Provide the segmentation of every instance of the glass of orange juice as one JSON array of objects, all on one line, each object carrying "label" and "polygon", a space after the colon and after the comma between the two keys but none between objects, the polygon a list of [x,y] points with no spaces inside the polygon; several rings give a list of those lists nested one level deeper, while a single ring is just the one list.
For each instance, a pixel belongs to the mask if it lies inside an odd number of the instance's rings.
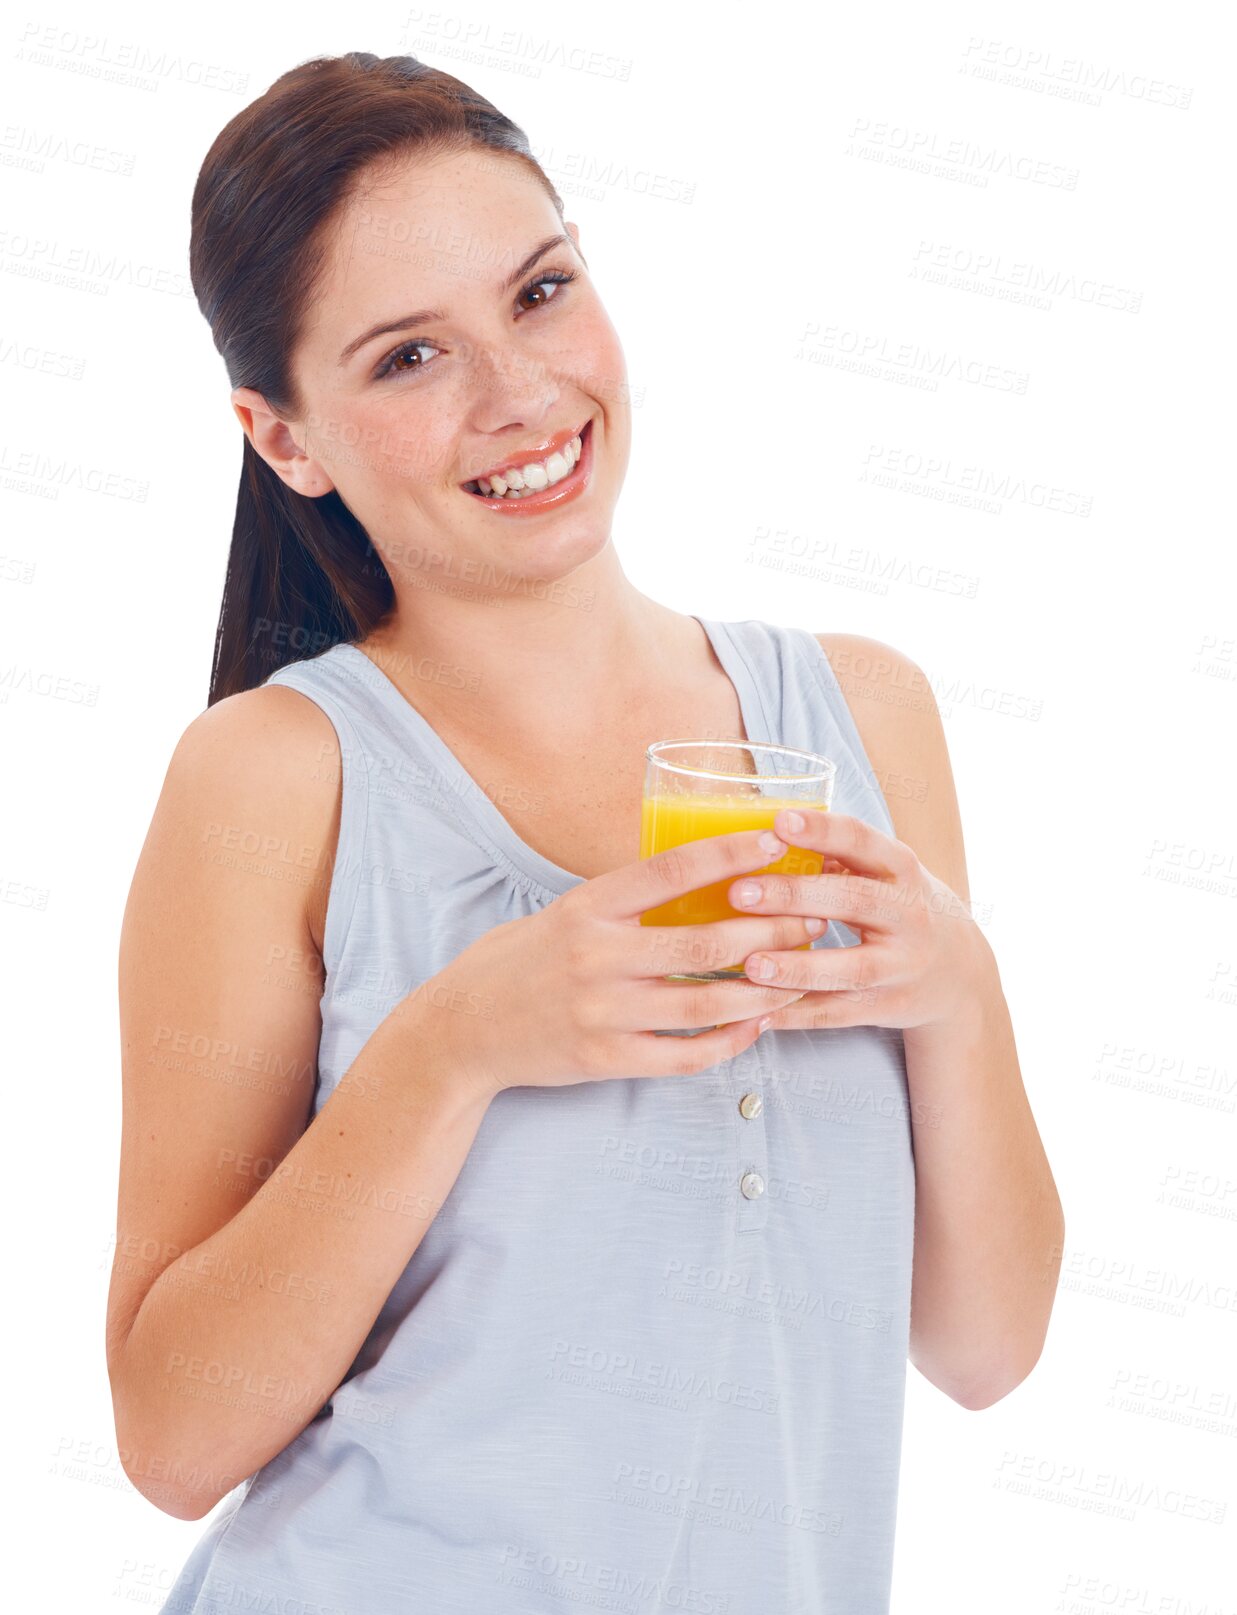
[{"label": "glass of orange juice", "polygon": [[[831,804],[837,764],[817,754],[771,742],[661,741],[647,747],[643,798],[640,857],[644,858],[697,839],[741,830],[771,828],[779,810],[797,806],[827,811]],[[736,876],[711,884],[643,912],[641,925],[676,926],[707,923],[745,913],[731,905],[726,895]],[[751,873],[820,874],[824,854],[788,844],[786,854]],[[688,957],[685,968],[668,973],[665,979],[694,981],[746,979],[742,960],[718,970],[694,969]]]}]

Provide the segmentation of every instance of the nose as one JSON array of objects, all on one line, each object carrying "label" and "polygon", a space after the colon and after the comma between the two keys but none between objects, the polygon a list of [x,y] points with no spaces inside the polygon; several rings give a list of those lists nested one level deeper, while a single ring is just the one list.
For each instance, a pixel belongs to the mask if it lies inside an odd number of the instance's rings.
[{"label": "nose", "polygon": [[480,433],[493,434],[509,426],[521,430],[534,430],[551,420],[562,390],[558,376],[542,358],[530,355],[515,343],[488,343],[478,345],[475,354],[474,374],[475,398],[471,423]]}]

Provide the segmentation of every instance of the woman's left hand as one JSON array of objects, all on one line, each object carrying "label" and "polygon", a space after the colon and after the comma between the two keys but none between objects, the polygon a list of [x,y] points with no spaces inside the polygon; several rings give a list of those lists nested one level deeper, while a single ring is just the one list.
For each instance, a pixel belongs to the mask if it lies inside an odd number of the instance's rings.
[{"label": "woman's left hand", "polygon": [[[787,844],[824,854],[820,875],[756,874],[734,881],[727,893],[737,912],[821,918],[843,922],[861,935],[860,945],[753,953],[745,961],[747,977],[760,983],[807,990],[805,996],[774,1014],[773,1028],[826,1028],[867,1025],[908,1028],[952,1021],[973,1001],[986,942],[964,901],[922,865],[912,848],[856,817],[803,807],[803,828],[793,829],[786,809],[779,813],[772,828]],[[743,886],[758,884],[761,895],[747,903],[740,898]],[[762,960],[774,963],[774,974],[760,974]]]}]

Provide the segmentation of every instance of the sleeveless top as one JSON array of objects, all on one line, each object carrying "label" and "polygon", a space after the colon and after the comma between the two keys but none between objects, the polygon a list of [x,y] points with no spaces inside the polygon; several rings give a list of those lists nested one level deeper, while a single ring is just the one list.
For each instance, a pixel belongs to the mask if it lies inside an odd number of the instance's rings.
[{"label": "sleeveless top", "polygon": [[[890,1593],[910,1316],[915,1173],[902,1031],[860,1028],[768,1030],[744,1053],[693,1076],[622,1078],[504,1089],[488,1107],[459,1175],[334,1395],[290,1444],[229,1495],[186,1562],[162,1610],[168,1615],[556,1615],[588,1609],[651,1615],[886,1615]],[[359,648],[344,643],[269,676],[314,700],[334,724],[342,757],[341,827],[326,916],[317,1109],[392,1007],[490,928],[551,903],[581,880],[529,847],[428,722]],[[832,808],[894,833],[887,806],[827,657],[811,632],[763,622],[699,620],[738,695],[747,736],[819,752],[837,762]],[[855,946],[859,934],[834,921],[812,947]]]}]

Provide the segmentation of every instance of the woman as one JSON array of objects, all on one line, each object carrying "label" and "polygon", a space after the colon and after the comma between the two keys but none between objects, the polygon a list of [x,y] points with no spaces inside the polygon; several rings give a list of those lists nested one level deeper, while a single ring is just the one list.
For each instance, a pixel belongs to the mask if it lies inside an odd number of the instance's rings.
[{"label": "woman", "polygon": [[[630,586],[609,537],[631,443],[623,356],[560,201],[517,128],[465,85],[412,59],[355,54],[303,63],[226,126],[207,157],[193,197],[192,281],[233,385],[245,457],[209,704],[177,745],[133,883],[120,945],[125,1108],[108,1360],[125,1472],[153,1503],[191,1521],[232,1493],[182,1570],[165,1610],[477,1611],[492,1615],[579,1609],[876,1613],[888,1607],[906,1358],[966,1407],[985,1407],[1026,1376],[1043,1346],[1063,1231],[1054,1187],[1023,1092],[996,965],[971,916],[948,761],[934,703],[887,699],[919,673],[891,651],[867,698],[849,681],[874,643],[675,613]],[[701,927],[642,928],[638,915],[670,897],[767,867],[786,842],[742,831],[640,861],[637,832],[645,746],[678,735],[776,740],[836,759],[835,809],[774,827],[827,859],[822,878],[769,878],[745,915]],[[748,980],[687,985],[664,977],[683,958],[746,962]],[[898,836],[879,778],[924,783],[899,798]]]}]

